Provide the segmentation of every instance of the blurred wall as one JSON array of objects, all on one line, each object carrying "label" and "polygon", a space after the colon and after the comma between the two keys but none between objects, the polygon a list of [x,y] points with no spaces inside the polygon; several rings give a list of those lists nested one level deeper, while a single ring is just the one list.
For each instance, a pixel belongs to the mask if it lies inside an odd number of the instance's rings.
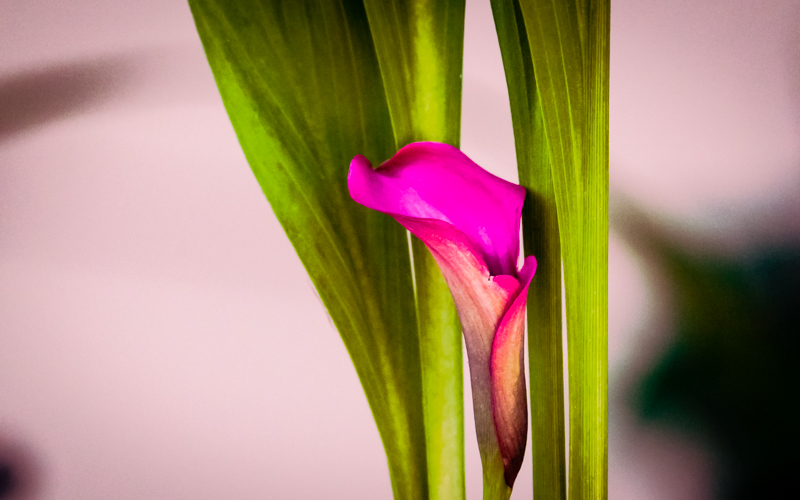
[{"label": "blurred wall", "polygon": [[[187,5],[181,0],[3,0],[0,4],[0,456],[16,479],[15,497],[57,500],[263,498],[391,498],[391,490],[379,438],[348,356],[242,156],[208,69]],[[792,0],[689,1],[615,0],[612,6],[611,195],[703,238],[703,245],[728,254],[797,234],[795,198],[800,160],[800,3]],[[707,442],[677,430],[641,423],[628,404],[625,391],[668,349],[673,314],[663,307],[660,283],[630,238],[612,235],[610,250],[611,499],[705,499],[714,495],[716,456]],[[513,140],[501,62],[487,1],[468,0],[464,68],[463,149],[485,168],[514,181]],[[468,489],[471,498],[480,496],[480,467],[467,410]],[[513,498],[531,498],[530,469],[524,464]]]}]

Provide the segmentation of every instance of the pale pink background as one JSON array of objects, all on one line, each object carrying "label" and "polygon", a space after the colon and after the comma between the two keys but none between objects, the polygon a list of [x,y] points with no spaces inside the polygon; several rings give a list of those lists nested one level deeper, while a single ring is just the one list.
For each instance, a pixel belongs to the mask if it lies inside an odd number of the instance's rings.
[{"label": "pale pink background", "polygon": [[[36,486],[29,497],[52,500],[305,499],[391,499],[388,474],[379,438],[349,358],[301,266],[247,166],[217,93],[184,0],[0,0],[0,453],[16,449]],[[797,235],[800,150],[800,3],[795,0],[614,0],[612,10],[611,183],[615,198],[626,198],[701,235],[722,249],[739,249],[763,240]],[[612,233],[610,256],[611,415],[610,496],[616,500],[697,500],[709,498],[714,462],[703,443],[636,424],[615,394],[618,381],[660,354],[670,317],[660,306],[641,260]],[[485,168],[515,180],[513,141],[500,57],[487,0],[469,0],[465,43],[463,149]],[[480,498],[480,469],[470,416],[467,425],[469,498]],[[529,457],[512,498],[531,497]]]}]

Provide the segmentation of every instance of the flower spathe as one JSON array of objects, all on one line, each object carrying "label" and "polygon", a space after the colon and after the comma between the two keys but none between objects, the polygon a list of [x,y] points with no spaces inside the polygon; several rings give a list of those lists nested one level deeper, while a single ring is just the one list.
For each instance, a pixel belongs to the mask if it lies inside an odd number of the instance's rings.
[{"label": "flower spathe", "polygon": [[437,262],[451,291],[462,326],[468,355],[476,427],[485,477],[488,468],[501,466],[504,483],[511,488],[519,470],[524,453],[527,431],[526,390],[524,376],[524,319],[528,287],[536,268],[535,257],[527,257],[518,271],[520,217],[526,190],[522,187],[499,178],[482,169],[456,148],[442,143],[419,142],[405,146],[392,158],[375,169],[365,157],[358,155],[351,162],[348,181],[351,197],[362,205],[388,214],[423,241]]}]

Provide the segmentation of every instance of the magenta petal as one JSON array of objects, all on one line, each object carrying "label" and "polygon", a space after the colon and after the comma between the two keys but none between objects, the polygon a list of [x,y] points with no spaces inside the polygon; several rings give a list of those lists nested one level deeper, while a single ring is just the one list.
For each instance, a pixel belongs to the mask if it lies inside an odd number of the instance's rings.
[{"label": "magenta petal", "polygon": [[394,218],[427,245],[442,272],[453,296],[462,325],[468,350],[480,350],[489,355],[495,331],[503,314],[520,287],[518,282],[514,277],[505,275],[491,276],[481,253],[467,236],[449,223],[431,219],[418,219],[398,215]]},{"label": "magenta petal", "polygon": [[522,187],[499,178],[484,170],[456,148],[442,143],[418,142],[405,146],[392,158],[373,170],[367,158],[358,155],[351,163],[348,181],[351,196],[358,203],[382,212],[416,218],[433,219],[449,223],[465,234],[482,255],[492,275],[515,275],[519,244],[519,223],[525,191]]},{"label": "magenta petal", "polygon": [[524,325],[528,287],[536,268],[536,259],[531,256],[526,259],[520,274],[522,288],[505,314],[498,328],[493,341],[491,357],[491,395],[493,416],[507,484],[512,487],[521,466],[525,450],[527,431],[527,416],[526,389],[524,367]]}]

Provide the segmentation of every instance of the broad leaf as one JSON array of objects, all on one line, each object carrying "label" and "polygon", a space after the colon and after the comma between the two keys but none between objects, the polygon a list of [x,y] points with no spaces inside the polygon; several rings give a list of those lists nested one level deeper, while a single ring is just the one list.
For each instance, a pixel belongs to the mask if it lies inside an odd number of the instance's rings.
[{"label": "broad leaf", "polygon": [[346,183],[349,161],[359,153],[378,163],[394,154],[397,145],[365,8],[360,1],[328,1],[190,0],[195,22],[229,116],[250,165],[274,211],[312,279],[351,356],[375,418],[387,454],[395,499],[422,499],[428,497],[422,375],[407,233],[387,216],[361,207],[350,199]]}]

